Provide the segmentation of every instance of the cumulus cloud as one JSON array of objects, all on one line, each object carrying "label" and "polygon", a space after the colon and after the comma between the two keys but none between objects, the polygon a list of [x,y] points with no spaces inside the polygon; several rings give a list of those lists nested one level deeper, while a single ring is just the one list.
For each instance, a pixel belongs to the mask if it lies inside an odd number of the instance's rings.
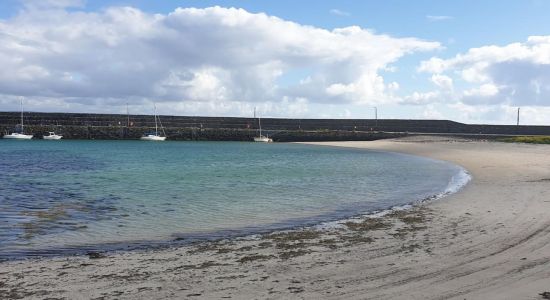
[{"label": "cumulus cloud", "polygon": [[432,83],[437,89],[432,91],[424,92],[419,92],[417,91],[402,98],[401,97],[400,103],[410,105],[430,105],[433,112],[433,104],[442,102],[447,103],[451,102],[455,97],[453,94],[454,89],[453,85],[453,81],[451,77],[445,75],[437,74],[433,74],[430,79]]},{"label": "cumulus cloud", "polygon": [[500,104],[512,106],[550,106],[550,36],[532,36],[522,43],[514,43],[503,46],[486,46],[478,48],[473,48],[464,53],[449,59],[443,59],[435,57],[421,63],[419,71],[433,73],[432,78],[447,78],[452,80],[451,76],[455,76],[464,81],[467,87],[459,91],[462,102],[470,105]]},{"label": "cumulus cloud", "polygon": [[[386,83],[381,72],[405,55],[419,51],[429,51],[440,47],[440,43],[411,38],[395,38],[355,26],[328,30],[299,24],[261,13],[257,14],[234,8],[211,7],[203,9],[179,8],[168,14],[151,14],[132,7],[111,7],[99,12],[90,12],[63,8],[81,5],[79,0],[26,0],[24,9],[16,16],[0,22],[0,94],[6,96],[21,95],[31,99],[54,99],[59,102],[80,105],[113,105],[129,102],[135,106],[152,100],[169,103],[183,114],[197,107],[210,111],[237,111],[250,108],[250,103],[265,102],[273,103],[272,110],[276,112],[278,106],[298,112],[307,111],[307,103],[381,103],[397,101],[393,93],[399,86],[396,82]],[[295,70],[308,70],[307,74],[284,85],[279,83]],[[56,9],[39,9],[40,4],[46,6]]]},{"label": "cumulus cloud", "polygon": [[[500,46],[490,45],[471,49],[447,59],[436,57],[421,62],[418,68],[418,72],[431,74],[430,80],[438,88],[428,93],[417,93],[404,98],[414,103],[415,99],[434,93],[441,95],[439,99],[455,112],[458,119],[471,122],[481,122],[514,124],[518,106],[525,112],[524,124],[546,124],[550,122],[547,112],[550,108],[550,36],[530,36],[526,41]],[[420,99],[416,102],[424,103]]]},{"label": "cumulus cloud", "polygon": [[452,91],[453,89],[453,81],[451,77],[445,75],[437,74],[433,74],[431,78],[431,81],[438,87],[443,90],[448,91]]},{"label": "cumulus cloud", "polygon": [[401,100],[400,102],[401,104],[418,105],[424,105],[431,104],[435,102],[440,98],[441,94],[439,91],[431,91],[427,92],[413,92],[412,94],[408,95]]}]

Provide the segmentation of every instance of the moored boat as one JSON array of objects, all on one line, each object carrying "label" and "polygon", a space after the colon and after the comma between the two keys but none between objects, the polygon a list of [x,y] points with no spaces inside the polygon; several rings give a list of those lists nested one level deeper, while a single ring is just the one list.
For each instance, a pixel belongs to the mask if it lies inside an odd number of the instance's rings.
[{"label": "moored boat", "polygon": [[[259,134],[253,138],[254,142],[262,142],[266,143],[273,142],[273,140],[267,136],[262,135],[261,123],[261,119],[258,115],[258,122]],[[254,108],[254,117],[256,117],[256,108]]]},{"label": "moored boat", "polygon": [[48,135],[44,135],[43,138],[45,140],[59,140],[63,137],[62,135],[58,135],[54,133],[56,132],[48,132]]},{"label": "moored boat", "polygon": [[28,140],[33,138],[33,135],[29,135],[20,133],[10,133],[12,134],[7,134],[2,137],[5,139],[15,139]]},{"label": "moored boat", "polygon": [[14,132],[10,134],[5,134],[2,138],[8,139],[27,140],[29,140],[33,138],[33,134],[25,134],[24,131],[23,109],[23,100],[21,97],[20,101],[21,105],[21,117],[20,132]]},{"label": "moored boat", "polygon": [[[155,127],[155,132],[153,133],[147,133],[139,139],[141,140],[148,141],[163,141],[166,139],[166,135],[162,126],[162,123],[160,122],[160,118],[158,117],[156,109],[156,105],[154,105],[154,109]],[[160,136],[158,129],[158,125],[159,123],[164,136]]]}]

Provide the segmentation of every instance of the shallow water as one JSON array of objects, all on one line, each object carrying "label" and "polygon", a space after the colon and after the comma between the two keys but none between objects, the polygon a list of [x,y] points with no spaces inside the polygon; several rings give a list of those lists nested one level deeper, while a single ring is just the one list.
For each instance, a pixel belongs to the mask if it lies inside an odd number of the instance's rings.
[{"label": "shallow water", "polygon": [[134,245],[142,246],[158,244],[177,238],[196,239],[233,234],[253,233],[268,229],[285,228],[342,218],[420,200],[446,191],[451,179],[462,170],[447,163],[405,155],[359,150],[292,144],[271,144],[228,142],[168,142],[156,143],[136,141],[20,141],[0,140],[0,258],[6,258],[76,252],[83,249],[100,249],[109,245],[112,249]]}]

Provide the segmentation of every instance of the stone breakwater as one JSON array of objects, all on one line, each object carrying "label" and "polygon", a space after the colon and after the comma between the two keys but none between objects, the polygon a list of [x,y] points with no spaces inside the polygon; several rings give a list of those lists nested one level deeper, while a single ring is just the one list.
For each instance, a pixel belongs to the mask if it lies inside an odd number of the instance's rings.
[{"label": "stone breakwater", "polygon": [[[276,141],[326,141],[371,140],[401,136],[407,133],[426,133],[464,135],[479,135],[488,137],[492,135],[550,135],[550,126],[481,125],[466,124],[445,120],[351,119],[303,119],[263,118],[262,123],[263,131]],[[25,131],[34,133],[38,137],[49,131],[55,131],[68,139],[136,139],[155,128],[154,119],[149,115],[99,114],[64,113],[46,113],[26,112],[25,117]],[[161,121],[170,140],[210,140],[233,141],[248,141],[256,134],[257,120],[252,118],[173,116],[161,116]],[[0,112],[0,133],[12,132],[20,121],[20,114],[16,112]]]},{"label": "stone breakwater", "polygon": [[[62,134],[64,139],[86,139],[109,140],[133,140],[138,139],[146,133],[155,129],[150,127],[99,126],[81,126],[35,125],[25,125],[25,132],[34,134],[35,138],[40,138],[49,131],[54,131],[58,134]],[[366,141],[399,137],[405,135],[398,133],[390,133],[374,131],[370,132],[354,131],[321,130],[317,131],[289,130],[283,131],[267,130],[263,130],[263,134],[267,134],[277,142],[333,141],[348,141],[359,140]],[[256,134],[257,136],[257,131],[252,129],[216,128],[174,127],[168,127],[164,129],[169,140],[206,141],[251,141]],[[4,125],[0,125],[0,132],[3,134],[11,131],[10,127]]]}]

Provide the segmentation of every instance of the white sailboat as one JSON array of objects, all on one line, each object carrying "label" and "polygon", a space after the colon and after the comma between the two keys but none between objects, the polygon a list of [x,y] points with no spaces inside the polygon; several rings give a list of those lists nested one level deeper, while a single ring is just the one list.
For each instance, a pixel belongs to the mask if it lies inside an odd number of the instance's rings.
[{"label": "white sailboat", "polygon": [[[262,118],[258,117],[258,123],[259,131],[259,135],[253,138],[254,142],[263,142],[265,143],[272,142],[272,139],[266,136],[262,135],[261,123],[261,119]],[[254,108],[254,118],[256,115],[256,108]]]},{"label": "white sailboat", "polygon": [[43,138],[45,140],[59,140],[63,137],[62,135],[58,135],[54,133],[56,132],[48,132],[48,135],[44,135]]},{"label": "white sailboat", "polygon": [[[148,133],[141,137],[140,139],[146,141],[163,141],[166,139],[166,135],[156,111],[156,105],[154,105],[154,109],[155,127],[155,132],[153,133]],[[158,130],[158,123],[160,123],[161,129],[164,135],[164,136],[159,135]]]},{"label": "white sailboat", "polygon": [[20,133],[16,132],[9,134],[4,135],[3,138],[8,139],[28,140],[33,138],[33,136],[32,134],[28,135],[24,134],[24,130],[23,113],[23,100],[22,97],[20,100],[21,104],[21,131]]}]

